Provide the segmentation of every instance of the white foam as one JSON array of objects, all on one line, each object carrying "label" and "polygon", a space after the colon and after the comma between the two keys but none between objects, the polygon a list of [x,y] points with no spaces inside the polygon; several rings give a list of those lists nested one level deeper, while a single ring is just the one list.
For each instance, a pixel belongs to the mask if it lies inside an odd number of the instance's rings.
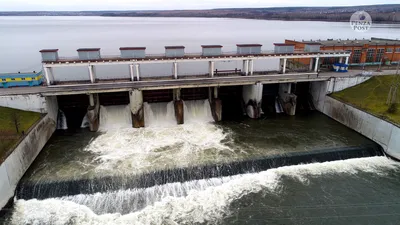
[{"label": "white foam", "polygon": [[204,180],[197,180],[181,183],[170,183],[163,185],[146,188],[122,190],[104,193],[86,194],[82,194],[71,196],[62,197],[56,199],[70,201],[78,204],[87,206],[97,214],[114,213],[129,213],[137,211],[169,196],[174,197],[180,197],[185,196],[192,190],[200,191],[212,186],[217,186],[236,178],[235,176],[231,176],[232,177],[215,178]]},{"label": "white foam", "polygon": [[117,105],[115,106],[100,106],[100,125],[99,130],[104,132],[110,130],[116,129],[127,128],[132,127],[131,116],[131,112],[129,106],[130,105]]},{"label": "white foam", "polygon": [[176,125],[170,127],[152,127],[136,129],[129,128],[110,130],[100,135],[84,149],[98,155],[95,160],[98,161],[98,169],[104,169],[112,171],[120,170],[121,173],[137,173],[149,169],[153,170],[158,168],[186,166],[201,162],[208,161],[221,154],[228,155],[232,150],[221,142],[228,136],[222,129],[212,124],[204,123]]},{"label": "white foam", "polygon": [[148,127],[166,127],[175,126],[177,125],[175,117],[174,105],[173,101],[168,103],[144,103],[144,112],[145,126]]},{"label": "white foam", "polygon": [[29,224],[33,223],[54,224],[63,224],[67,223],[72,224],[188,224],[209,222],[213,223],[221,219],[229,213],[229,206],[233,201],[251,193],[256,193],[262,191],[266,191],[275,192],[279,190],[281,176],[290,176],[304,181],[310,176],[325,176],[331,174],[339,174],[341,173],[352,174],[358,173],[359,171],[372,173],[382,172],[388,169],[398,168],[399,164],[391,160],[384,157],[372,157],[370,158],[364,158],[313,164],[283,167],[258,173],[241,175],[231,177],[228,181],[216,186],[209,187],[200,191],[193,190],[185,197],[173,197],[169,196],[154,204],[147,207],[143,210],[125,215],[117,214],[111,214],[97,215],[87,207],[69,201],[52,199],[42,200],[44,201],[32,200],[27,201],[21,200],[16,201],[15,210],[12,219],[13,224]]},{"label": "white foam", "polygon": [[87,113],[86,113],[83,119],[82,120],[81,124],[81,128],[86,128],[90,126],[90,121],[89,121]]},{"label": "white foam", "polygon": [[68,128],[67,119],[65,113],[61,110],[59,110],[57,125],[57,129],[60,130],[67,130]]},{"label": "white foam", "polygon": [[207,100],[197,100],[193,101],[184,101],[184,119],[185,123],[192,123],[201,122],[205,123],[206,122],[212,122],[214,121],[212,115],[211,107],[209,101]]},{"label": "white foam", "polygon": [[138,173],[160,169],[181,167],[210,162],[214,159],[219,158],[223,161],[225,156],[227,159],[233,152],[226,144],[229,135],[219,127],[209,122],[213,120],[211,114],[210,106],[207,99],[198,101],[191,101],[185,102],[185,124],[181,125],[176,124],[173,102],[167,103],[160,103],[144,104],[145,110],[145,119],[146,127],[137,129],[131,128],[130,119],[130,112],[128,106],[115,106],[101,107],[100,129],[104,132],[86,146],[85,150],[98,155],[95,159],[98,165],[97,169],[102,170],[107,170],[114,173]]}]

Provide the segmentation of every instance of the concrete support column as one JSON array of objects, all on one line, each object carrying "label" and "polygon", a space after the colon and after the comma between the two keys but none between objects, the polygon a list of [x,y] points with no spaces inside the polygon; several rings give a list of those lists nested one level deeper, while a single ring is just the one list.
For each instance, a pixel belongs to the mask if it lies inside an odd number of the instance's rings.
[{"label": "concrete support column", "polygon": [[255,119],[260,117],[263,112],[262,111],[261,106],[263,91],[263,85],[262,83],[258,83],[254,85],[247,85],[243,86],[243,100],[245,104],[247,115],[251,118]]},{"label": "concrete support column", "polygon": [[249,60],[244,60],[243,63],[243,69],[242,67],[243,71],[243,73],[246,77],[248,75],[249,69]]},{"label": "concrete support column", "polygon": [[182,99],[181,98],[181,89],[174,89],[173,92],[174,104],[175,114],[176,120],[178,125],[184,124],[184,104]]},{"label": "concrete support column", "polygon": [[348,66],[349,62],[349,57],[346,57],[345,64],[347,64]]},{"label": "concrete support column", "polygon": [[173,64],[173,69],[174,79],[178,79],[178,64],[179,63],[175,62]]},{"label": "concrete support column", "polygon": [[89,94],[89,104],[87,111],[87,115],[89,122],[89,127],[90,131],[94,132],[98,131],[99,125],[99,114],[100,108],[99,95],[97,94]]},{"label": "concrete support column", "polygon": [[136,79],[138,81],[140,81],[140,65],[139,64],[135,64]]},{"label": "concrete support column", "polygon": [[49,86],[54,82],[54,78],[52,74],[52,69],[49,67],[44,67],[44,72],[46,79],[47,85]]},{"label": "concrete support column", "polygon": [[218,98],[218,87],[214,87],[214,96],[213,96],[215,99]]},{"label": "concrete support column", "polygon": [[279,99],[281,103],[282,107],[286,114],[290,115],[292,116],[296,114],[297,97],[296,95],[291,93],[291,83],[281,83],[283,84],[279,84]]},{"label": "concrete support column", "polygon": [[130,69],[130,75],[131,81],[134,81],[135,80],[134,71],[134,65],[129,65]]},{"label": "concrete support column", "polygon": [[287,58],[284,58],[283,61],[283,68],[282,73],[285,74],[286,72]]},{"label": "concrete support column", "polygon": [[129,92],[130,103],[130,107],[132,116],[132,126],[135,128],[145,127],[144,115],[143,98],[143,94],[141,90],[134,90]]},{"label": "concrete support column", "polygon": [[254,71],[254,60],[252,59],[250,60],[249,61],[249,74],[252,75],[253,75]]},{"label": "concrete support column", "polygon": [[96,82],[95,69],[93,65],[89,65],[88,67],[90,79],[91,81],[91,83],[95,83]]},{"label": "concrete support column", "polygon": [[209,95],[211,109],[213,118],[215,122],[218,122],[222,120],[222,102],[218,97],[218,87],[213,87],[215,88],[210,88],[210,93],[209,91],[210,97]]},{"label": "concrete support column", "polygon": [[317,57],[315,62],[315,66],[314,71],[317,72],[318,71],[319,63],[319,57]]},{"label": "concrete support column", "polygon": [[209,64],[209,75],[210,77],[214,77],[215,63],[216,62],[210,61]]}]

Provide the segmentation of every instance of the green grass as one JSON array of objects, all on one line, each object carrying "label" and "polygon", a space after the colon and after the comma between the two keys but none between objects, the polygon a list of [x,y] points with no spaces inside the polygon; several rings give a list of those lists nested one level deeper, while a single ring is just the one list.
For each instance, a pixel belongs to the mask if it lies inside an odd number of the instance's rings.
[{"label": "green grass", "polygon": [[[391,85],[396,78],[396,75],[389,75],[387,76],[376,76],[365,82],[356,86],[352,87],[336,93],[332,94],[332,97],[348,103],[356,107],[389,121],[398,125],[400,125],[400,108],[394,113],[388,113],[389,105],[386,104]],[[397,92],[397,102],[400,102],[400,86]]]},{"label": "green grass", "polygon": [[[0,107],[0,158],[18,141],[23,134],[27,132],[32,125],[39,120],[41,116],[40,113],[25,111],[14,109],[4,107]],[[15,121],[18,121],[18,133],[16,128]]]}]

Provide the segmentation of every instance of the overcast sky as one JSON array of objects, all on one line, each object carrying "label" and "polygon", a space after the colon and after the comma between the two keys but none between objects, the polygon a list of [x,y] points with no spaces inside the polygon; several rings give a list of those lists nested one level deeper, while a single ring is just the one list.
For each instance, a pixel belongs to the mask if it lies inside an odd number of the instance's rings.
[{"label": "overcast sky", "polygon": [[201,9],[245,7],[269,7],[292,6],[327,6],[327,4],[334,6],[364,5],[379,4],[398,4],[400,0],[336,0],[334,1],[318,0],[244,0],[0,0],[0,11],[22,11],[53,10],[57,11],[64,10],[68,11],[91,10],[148,10],[155,9],[159,10],[182,9]]}]

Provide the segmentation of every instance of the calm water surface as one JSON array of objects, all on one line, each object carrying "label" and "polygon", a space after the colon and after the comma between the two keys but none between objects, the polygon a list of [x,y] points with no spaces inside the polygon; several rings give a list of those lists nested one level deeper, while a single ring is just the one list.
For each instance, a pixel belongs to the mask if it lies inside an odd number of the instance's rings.
[{"label": "calm water surface", "polygon": [[[261,43],[264,50],[272,50],[274,42],[282,42],[286,39],[293,39],[300,40],[304,39],[351,38],[368,38],[372,37],[393,38],[400,38],[400,25],[374,24],[370,31],[365,33],[352,32],[348,23],[323,22],[281,21],[248,20],[242,19],[194,18],[119,18],[97,17],[0,17],[0,48],[2,52],[0,59],[0,72],[7,72],[41,70],[39,49],[54,48],[59,49],[60,56],[77,56],[76,49],[84,47],[100,47],[103,55],[119,55],[119,47],[132,46],[147,46],[147,53],[163,53],[165,45],[184,45],[186,52],[201,52],[200,45],[215,44],[220,44],[224,46],[224,51],[234,51],[238,43]],[[144,76],[149,76],[155,71],[160,75],[171,74],[171,65],[159,64],[150,66],[143,66],[141,71]],[[184,74],[196,72],[200,73],[207,72],[206,65],[194,64],[186,63],[179,66],[179,73]],[[118,69],[114,66],[105,66],[98,73],[98,77],[107,77],[111,73],[121,76],[128,73],[128,68]],[[276,69],[277,62],[272,60],[272,62],[255,62],[255,69]],[[241,63],[218,63],[215,69],[232,69],[241,67]],[[87,73],[86,68],[75,69],[68,75],[73,77],[75,73]]]}]

